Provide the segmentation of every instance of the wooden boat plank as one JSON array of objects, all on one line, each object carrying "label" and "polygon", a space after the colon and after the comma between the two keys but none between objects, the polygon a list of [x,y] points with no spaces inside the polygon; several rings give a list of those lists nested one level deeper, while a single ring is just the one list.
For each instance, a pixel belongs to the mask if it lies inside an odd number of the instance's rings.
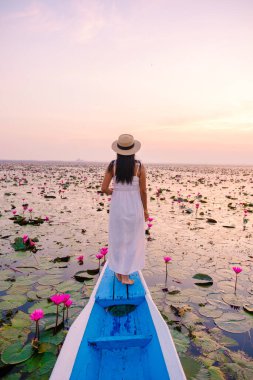
[{"label": "wooden boat plank", "polygon": [[107,267],[102,278],[95,297],[96,300],[113,300],[114,296],[114,285],[115,277],[113,272]]},{"label": "wooden boat plank", "polygon": [[135,298],[138,299],[144,299],[146,293],[139,275],[138,272],[134,272],[131,276],[130,274],[130,278],[134,280],[134,284],[128,286],[128,299],[131,300]]},{"label": "wooden boat plank", "polygon": [[117,380],[121,379],[126,380],[142,379],[151,380],[151,377],[144,377],[144,373],[142,361],[142,352],[143,348],[135,347],[125,350],[103,350],[102,355],[101,366],[99,376],[99,380],[103,380],[108,379],[113,380]]},{"label": "wooden boat plank", "polygon": [[114,300],[126,300],[127,298],[127,286],[121,283],[115,276],[114,287]]},{"label": "wooden boat plank", "polygon": [[88,342],[89,346],[101,349],[115,349],[134,347],[143,347],[150,343],[151,339],[152,339],[152,335],[129,335],[125,336],[120,335],[116,336],[105,336],[93,339],[89,337]]}]

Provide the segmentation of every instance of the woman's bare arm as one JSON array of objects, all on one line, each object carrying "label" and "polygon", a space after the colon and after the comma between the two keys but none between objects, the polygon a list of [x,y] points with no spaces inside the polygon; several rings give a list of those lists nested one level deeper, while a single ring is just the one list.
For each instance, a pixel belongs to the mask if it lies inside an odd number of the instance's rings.
[{"label": "woman's bare arm", "polygon": [[147,196],[146,179],[146,171],[144,165],[141,165],[140,174],[140,193],[143,206],[144,212],[145,221],[147,221],[149,216],[147,206]]},{"label": "woman's bare arm", "polygon": [[110,183],[113,176],[113,173],[110,171],[108,171],[108,167],[105,173],[103,181],[101,187],[101,191],[106,194],[109,195],[111,195],[113,191],[111,188],[109,188]]}]

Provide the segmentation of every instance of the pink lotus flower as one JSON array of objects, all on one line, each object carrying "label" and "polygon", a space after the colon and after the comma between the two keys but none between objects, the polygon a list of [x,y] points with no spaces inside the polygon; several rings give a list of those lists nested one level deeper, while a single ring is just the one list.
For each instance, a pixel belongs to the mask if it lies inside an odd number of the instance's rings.
[{"label": "pink lotus flower", "polygon": [[49,221],[49,220],[48,216],[45,216],[45,221]]},{"label": "pink lotus flower", "polygon": [[238,267],[234,267],[232,268],[236,274],[240,274],[238,273],[242,272],[242,268]]},{"label": "pink lotus flower", "polygon": [[30,315],[30,319],[34,321],[37,321],[43,318],[44,316],[44,311],[41,309],[37,309],[33,311]]},{"label": "pink lotus flower", "polygon": [[198,209],[200,205],[201,204],[197,203],[195,205],[196,209]]},{"label": "pink lotus flower", "polygon": [[171,257],[167,256],[165,256],[164,259],[164,261],[166,264],[172,260]]},{"label": "pink lotus flower", "polygon": [[100,250],[100,255],[101,253],[104,257],[108,252],[108,248],[106,247],[102,247]]},{"label": "pink lotus flower", "polygon": [[68,314],[69,308],[72,304],[74,302],[70,299],[68,299],[65,303],[66,309],[67,307],[67,314],[66,318],[68,319]]},{"label": "pink lotus flower", "polygon": [[238,275],[241,271],[242,273],[242,268],[238,267],[232,267],[232,268],[236,274],[235,285],[234,293],[236,294],[237,285],[237,281]]},{"label": "pink lotus flower", "polygon": [[12,212],[14,216],[17,212],[17,210],[14,210]]},{"label": "pink lotus flower", "polygon": [[54,330],[56,334],[58,324],[59,310],[59,306],[62,302],[63,303],[64,298],[64,294],[56,294],[52,296],[51,295],[50,299],[56,306],[57,307],[56,316],[55,328],[54,329]]},{"label": "pink lotus flower", "polygon": [[153,220],[152,216],[151,218],[150,216],[148,219],[149,222],[152,222]]},{"label": "pink lotus flower", "polygon": [[63,302],[63,294],[56,294],[52,296],[51,295],[50,299],[54,304],[58,306],[60,304]]},{"label": "pink lotus flower", "polygon": [[24,243],[27,243],[29,239],[28,235],[24,234],[26,235],[23,235],[23,239],[22,237]]},{"label": "pink lotus flower", "polygon": [[66,306],[66,302],[70,299],[70,294],[65,293],[63,294],[62,295],[62,304],[63,302]]},{"label": "pink lotus flower", "polygon": [[65,305],[68,309],[73,303],[74,302],[70,299],[68,299],[65,303]]},{"label": "pink lotus flower", "polygon": [[97,255],[96,253],[96,258],[100,260],[101,259],[102,259],[104,255],[100,253],[98,253]]},{"label": "pink lotus flower", "polygon": [[81,256],[77,257],[78,262],[81,263],[83,262],[84,256],[83,255],[79,255]]},{"label": "pink lotus flower", "polygon": [[152,226],[151,222],[150,224],[149,222],[147,226],[149,227],[147,228],[149,228],[153,227]]},{"label": "pink lotus flower", "polygon": [[28,211],[31,213],[33,210],[33,208],[29,208]]},{"label": "pink lotus flower", "polygon": [[37,309],[33,311],[30,315],[30,319],[34,321],[35,321],[36,325],[36,328],[34,341],[38,340],[39,338],[39,320],[43,318],[44,316],[44,311],[41,309]]},{"label": "pink lotus flower", "polygon": [[30,246],[30,247],[34,247],[36,245],[34,241],[30,240],[30,244],[29,242]]}]

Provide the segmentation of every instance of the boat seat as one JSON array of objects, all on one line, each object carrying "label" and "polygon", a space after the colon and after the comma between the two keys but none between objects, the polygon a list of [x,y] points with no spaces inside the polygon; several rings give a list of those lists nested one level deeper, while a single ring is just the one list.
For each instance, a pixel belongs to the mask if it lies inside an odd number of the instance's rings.
[{"label": "boat seat", "polygon": [[144,347],[148,344],[149,344],[152,338],[152,335],[128,335],[126,336],[113,336],[101,337],[93,339],[88,339],[88,345],[95,348],[100,349],[117,349],[133,347]]},{"label": "boat seat", "polygon": [[121,304],[130,304],[137,305],[143,302],[146,293],[139,276],[138,272],[135,272],[129,276],[134,280],[134,285],[126,285],[117,280],[114,272],[107,267],[105,270],[104,274],[97,291],[95,299],[97,303],[104,307]]}]

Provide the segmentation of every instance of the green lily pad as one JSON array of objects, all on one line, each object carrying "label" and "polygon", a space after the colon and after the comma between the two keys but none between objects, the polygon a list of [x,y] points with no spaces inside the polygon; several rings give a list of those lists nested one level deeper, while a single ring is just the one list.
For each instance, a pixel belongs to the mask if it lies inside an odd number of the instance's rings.
[{"label": "green lily pad", "polygon": [[75,280],[77,280],[79,282],[90,281],[94,279],[91,277],[87,277],[86,275],[86,271],[79,271],[77,272],[76,272],[74,276]]},{"label": "green lily pad", "polygon": [[50,352],[56,355],[58,351],[58,349],[57,345],[50,343],[41,343],[39,344],[38,353]]},{"label": "green lily pad", "polygon": [[17,237],[17,239],[16,237],[14,243],[11,244],[15,251],[25,251],[31,248],[28,247],[28,245],[24,244],[23,239],[21,237]]},{"label": "green lily pad", "polygon": [[32,313],[35,309],[43,309],[44,313],[44,314],[48,314],[56,312],[56,306],[51,302],[46,301],[48,300],[41,300],[41,301],[34,304],[28,309],[28,313]]},{"label": "green lily pad", "polygon": [[219,318],[214,319],[215,324],[220,328],[225,331],[233,333],[242,333],[250,330],[251,326],[251,325],[250,321],[245,318],[246,317],[238,313],[225,313]]},{"label": "green lily pad", "polygon": [[251,314],[253,314],[253,304],[244,304],[243,307],[243,309],[247,312]]},{"label": "green lily pad", "polygon": [[13,327],[18,328],[30,327],[31,323],[31,321],[29,315],[20,310],[19,310],[12,319],[11,322],[11,323]]},{"label": "green lily pad", "polygon": [[178,354],[181,355],[181,354],[186,352],[188,349],[190,345],[190,339],[182,333],[174,329],[170,329],[171,334],[177,350]]},{"label": "green lily pad", "polygon": [[15,279],[15,275],[14,272],[8,269],[4,270],[1,270],[0,273],[0,281],[13,281]]},{"label": "green lily pad", "polygon": [[92,276],[93,276],[99,273],[99,268],[95,269],[88,269],[86,270],[87,274],[91,275]]},{"label": "green lily pad", "polygon": [[30,358],[33,354],[34,352],[32,347],[31,344],[26,344],[28,345],[23,346],[23,344],[19,342],[18,342],[11,345],[4,350],[1,356],[1,360],[6,364],[14,364],[23,362]]},{"label": "green lily pad", "polygon": [[10,310],[18,307],[21,306],[27,302],[27,300],[26,296],[14,294],[9,294],[1,297],[0,308],[0,310]]},{"label": "green lily pad", "polygon": [[2,380],[19,380],[21,378],[21,374],[19,373],[10,373],[12,374],[8,374],[2,377]]},{"label": "green lily pad", "polygon": [[12,286],[12,282],[8,281],[0,281],[0,291],[5,291],[11,287]]},{"label": "green lily pad", "polygon": [[50,275],[46,275],[42,277],[36,281],[41,285],[47,286],[51,285],[55,285],[61,283],[63,281],[62,277]]},{"label": "green lily pad", "polygon": [[241,307],[245,302],[245,298],[241,296],[239,296],[235,294],[226,294],[222,296],[223,300],[228,304],[232,306]]},{"label": "green lily pad", "polygon": [[1,352],[11,344],[15,343],[18,341],[21,343],[25,343],[27,340],[28,334],[29,334],[31,330],[27,328],[16,328],[12,326],[6,325],[4,325],[4,326],[0,328],[0,352]]},{"label": "green lily pad", "polygon": [[212,285],[213,285],[213,279],[209,275],[200,273],[196,273],[192,278],[199,281],[197,281],[196,280],[195,285],[208,287]]},{"label": "green lily pad", "polygon": [[[56,361],[56,357],[54,353],[50,352],[45,352],[43,353],[39,353],[30,358],[24,365],[23,369],[23,373],[24,371],[30,373],[29,379],[33,379],[37,378],[42,379],[42,376],[50,372],[51,372],[52,368],[53,368]],[[49,376],[46,377],[49,378]]]},{"label": "green lily pad", "polygon": [[201,307],[198,309],[199,313],[204,316],[210,318],[215,318],[222,317],[220,316],[224,313],[221,310],[216,308],[215,306],[211,305],[207,305],[203,307]]},{"label": "green lily pad", "polygon": [[218,343],[207,334],[206,331],[196,331],[198,332],[194,332],[195,337],[194,338],[194,343],[204,354],[205,355],[211,352],[215,351],[220,348],[220,344]]},{"label": "green lily pad", "polygon": [[60,331],[56,334],[54,336],[53,330],[46,330],[41,333],[40,340],[41,343],[51,343],[57,345],[63,342],[64,338],[65,340],[66,332],[64,331]]},{"label": "green lily pad", "polygon": [[25,294],[29,291],[30,287],[29,286],[25,286],[17,284],[16,285],[16,281],[12,286],[12,287],[8,289],[6,293],[10,295],[21,294],[19,295]]},{"label": "green lily pad", "polygon": [[83,284],[79,283],[74,280],[69,280],[65,281],[61,284],[55,286],[56,290],[59,292],[67,293],[72,291],[76,291],[80,290],[83,286]]},{"label": "green lily pad", "polygon": [[27,297],[28,301],[31,301],[29,302],[33,301],[38,300],[37,296],[35,291],[31,291],[27,292]]},{"label": "green lily pad", "polygon": [[25,276],[20,276],[16,278],[16,284],[24,286],[25,285],[32,285],[37,282],[37,279],[38,277],[34,275],[27,275]]},{"label": "green lily pad", "polygon": [[67,255],[69,256],[61,257],[57,257],[50,261],[54,262],[52,263],[65,262],[69,262],[71,256]]},{"label": "green lily pad", "polygon": [[226,380],[226,378],[224,374],[223,373],[220,368],[213,366],[212,366],[208,368],[208,372],[210,376],[210,380]]}]

